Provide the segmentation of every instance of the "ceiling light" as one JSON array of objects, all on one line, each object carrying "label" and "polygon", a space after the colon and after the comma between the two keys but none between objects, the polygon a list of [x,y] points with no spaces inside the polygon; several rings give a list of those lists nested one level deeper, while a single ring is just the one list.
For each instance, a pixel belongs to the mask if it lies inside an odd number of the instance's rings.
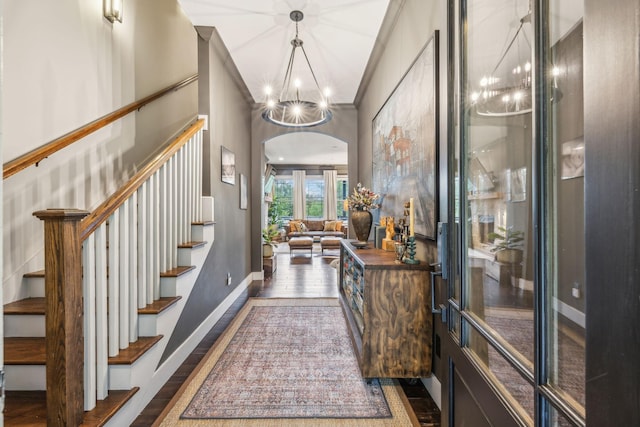
[{"label": "ceiling light", "polygon": [[[520,23],[514,35],[505,42],[506,48],[500,57],[491,73],[482,77],[478,82],[482,92],[482,97],[478,96],[478,91],[470,91],[470,101],[478,115],[485,116],[506,116],[517,115],[530,112],[532,105],[531,76],[532,67],[531,60],[531,45],[525,28],[525,24],[531,33],[531,11],[520,19]],[[525,52],[524,57],[519,57],[521,52]],[[509,66],[503,66],[503,62]]]},{"label": "ceiling light", "polygon": [[104,17],[112,23],[116,21],[122,24],[123,6],[123,0],[103,0],[103,13]]},{"label": "ceiling light", "polygon": [[[303,41],[298,36],[298,23],[305,17],[300,10],[293,10],[289,16],[296,26],[295,37],[291,41],[292,48],[279,96],[276,101],[270,93],[266,93],[265,107],[262,115],[263,119],[273,124],[286,127],[309,127],[327,123],[332,117],[332,113],[328,106],[328,95],[323,94],[321,90],[303,45]],[[301,99],[301,94],[303,82],[300,78],[295,78],[293,84],[295,88],[291,89],[292,79],[292,71],[294,67],[295,55],[298,48],[302,51],[307,66],[315,86],[311,92],[314,94],[311,99]]]}]

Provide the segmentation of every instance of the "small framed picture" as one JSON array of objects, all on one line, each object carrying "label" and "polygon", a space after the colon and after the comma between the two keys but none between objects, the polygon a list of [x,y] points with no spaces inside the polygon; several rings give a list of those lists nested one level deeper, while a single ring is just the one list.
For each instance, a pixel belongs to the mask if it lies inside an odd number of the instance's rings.
[{"label": "small framed picture", "polygon": [[247,208],[248,203],[247,184],[247,179],[246,175],[242,174],[239,174],[240,186],[240,209],[242,209],[246,210]]},{"label": "small framed picture", "polygon": [[562,161],[561,176],[563,180],[581,177],[584,176],[585,163],[584,140],[581,136],[580,138],[570,141],[562,143],[562,150],[561,157]]},{"label": "small framed picture", "polygon": [[235,186],[235,154],[231,151],[223,146],[221,148],[221,178],[222,182],[230,184]]}]

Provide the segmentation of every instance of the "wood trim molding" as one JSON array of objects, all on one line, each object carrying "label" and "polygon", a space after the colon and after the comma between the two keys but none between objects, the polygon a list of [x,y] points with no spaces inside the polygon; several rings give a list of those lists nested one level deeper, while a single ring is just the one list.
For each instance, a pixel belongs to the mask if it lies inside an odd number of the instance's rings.
[{"label": "wood trim molding", "polygon": [[190,138],[200,130],[204,125],[204,119],[199,119],[190,126],[142,169],[135,174],[132,178],[96,209],[82,220],[80,226],[80,240],[83,241],[100,225],[104,222],[154,173],[158,170],[183,146],[188,142]]},{"label": "wood trim molding", "polygon": [[194,82],[198,81],[198,74],[194,74],[186,79],[171,85],[138,101],[136,101],[95,120],[75,130],[53,140],[40,147],[4,164],[3,167],[3,180],[8,178],[13,175],[30,166],[38,163],[47,157],[115,121],[171,92],[178,90]]}]

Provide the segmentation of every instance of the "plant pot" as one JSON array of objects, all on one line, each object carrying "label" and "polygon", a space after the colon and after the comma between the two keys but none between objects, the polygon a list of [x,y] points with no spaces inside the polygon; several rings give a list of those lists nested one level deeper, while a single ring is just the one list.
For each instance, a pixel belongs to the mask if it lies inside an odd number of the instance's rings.
[{"label": "plant pot", "polygon": [[521,249],[503,249],[496,252],[495,255],[496,261],[501,263],[518,264],[522,262],[523,258],[523,254]]},{"label": "plant pot", "polygon": [[358,241],[362,241],[364,242],[368,241],[369,236],[372,225],[372,215],[370,211],[355,210],[351,212],[351,221],[353,228],[355,234]]},{"label": "plant pot", "polygon": [[268,258],[273,256],[274,252],[273,246],[270,244],[263,244],[263,257]]}]

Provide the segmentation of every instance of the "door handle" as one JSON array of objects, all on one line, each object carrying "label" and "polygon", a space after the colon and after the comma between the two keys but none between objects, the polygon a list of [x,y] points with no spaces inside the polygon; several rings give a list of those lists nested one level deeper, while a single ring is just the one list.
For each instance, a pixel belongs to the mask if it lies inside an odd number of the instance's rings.
[{"label": "door handle", "polygon": [[447,323],[447,318],[446,314],[447,310],[446,306],[440,303],[439,308],[435,308],[435,277],[443,277],[441,269],[437,271],[430,271],[431,281],[431,312],[434,314],[440,314],[442,323]]}]

